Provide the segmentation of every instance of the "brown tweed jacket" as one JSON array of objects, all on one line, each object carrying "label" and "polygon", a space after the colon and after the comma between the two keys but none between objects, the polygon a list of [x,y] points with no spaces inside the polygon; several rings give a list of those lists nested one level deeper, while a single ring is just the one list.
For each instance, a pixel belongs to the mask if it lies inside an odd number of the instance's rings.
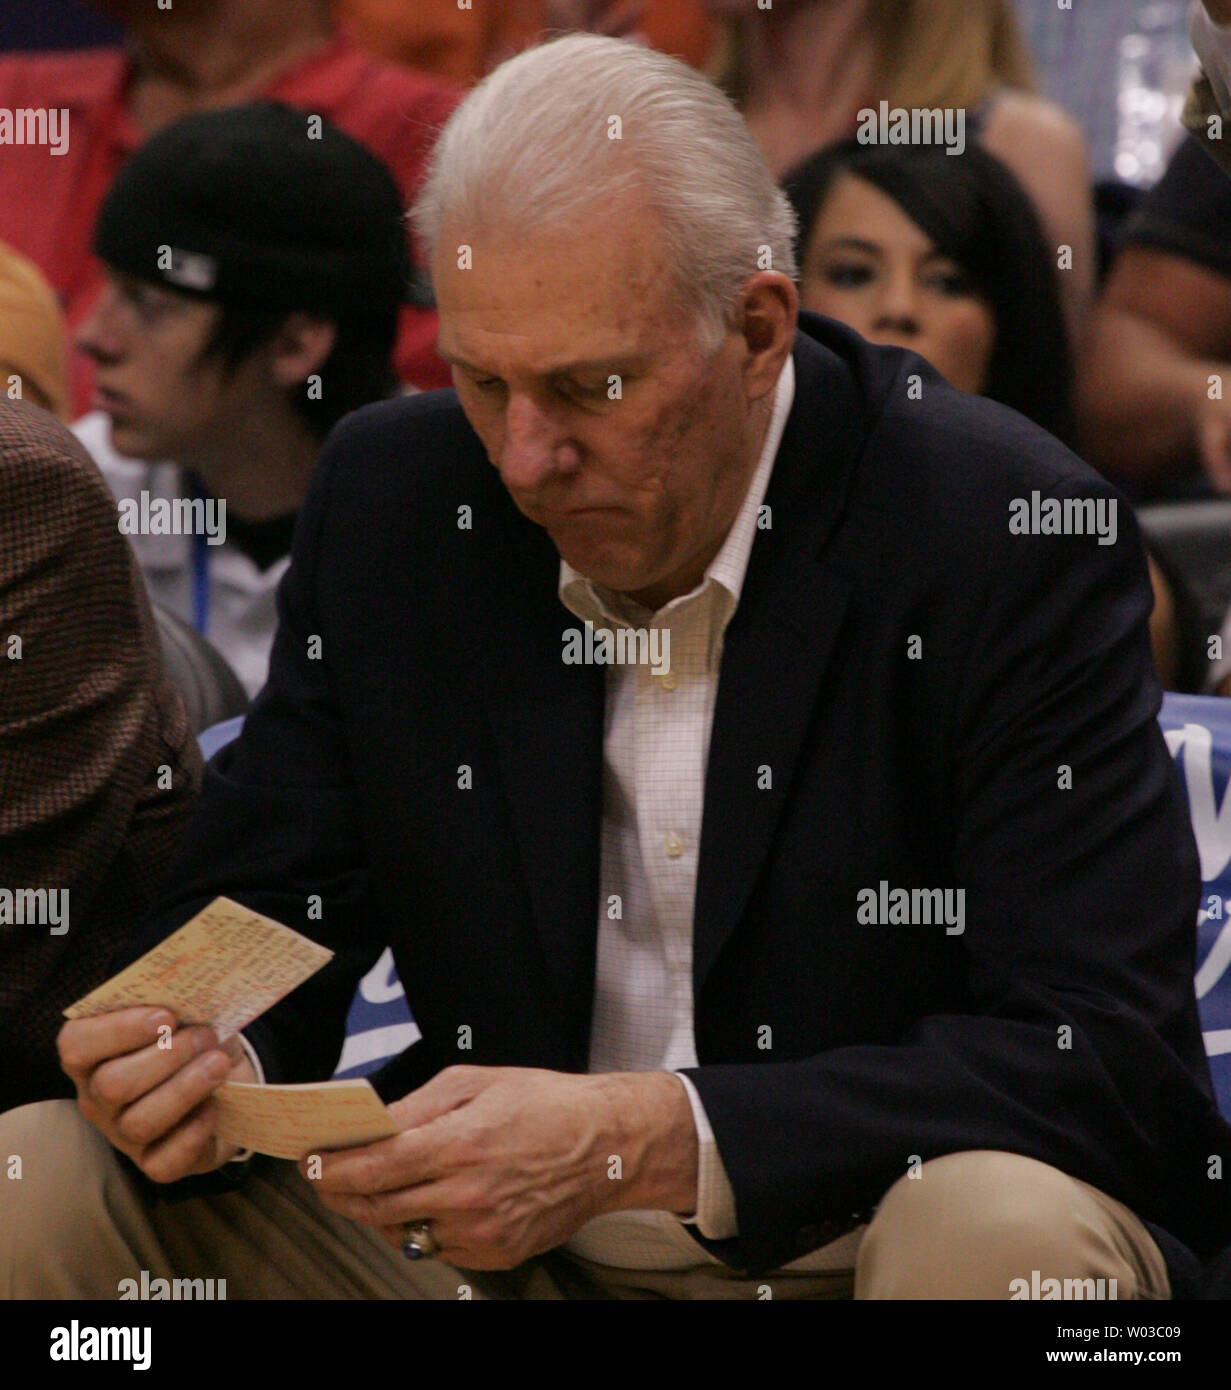
[{"label": "brown tweed jacket", "polygon": [[[73,434],[33,405],[0,400],[0,1109],[75,1091],[59,1067],[54,1043],[64,1007],[106,977],[115,947],[150,905],[199,789],[202,761],[184,709],[165,669],[138,566],[118,526],[113,496]],[[68,890],[68,932],[54,935],[50,924],[13,921],[23,909],[14,889]]]}]

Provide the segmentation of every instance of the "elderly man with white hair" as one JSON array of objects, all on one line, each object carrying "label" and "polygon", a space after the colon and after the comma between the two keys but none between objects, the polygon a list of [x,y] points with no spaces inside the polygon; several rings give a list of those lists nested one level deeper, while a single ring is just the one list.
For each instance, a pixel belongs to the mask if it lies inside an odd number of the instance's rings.
[{"label": "elderly man with white hair", "polygon": [[[1199,874],[1185,810],[1159,729],[1146,626],[1151,596],[1136,527],[1118,495],[1056,441],[1009,410],[951,389],[923,359],[797,310],[791,212],[727,98],[673,59],[615,40],[571,36],[516,57],[474,89],[444,129],[415,216],[431,260],[454,389],[358,411],[331,435],[298,526],[268,683],[237,742],[216,757],[165,898],[129,946],[135,955],[222,893],[310,935],[336,952],[331,964],[223,1046],[210,1028],[180,1027],[159,1047],[171,1011],[142,1007],[66,1024],[58,1045],[78,1102],[22,1108],[0,1119],[0,1151],[45,1156],[0,1191],[0,1295],[109,1294],[123,1277],[225,1276],[232,1297],[1012,1298],[1052,1280],[1105,1281],[1123,1298],[1167,1298],[1187,1247],[1212,1251],[1231,1224],[1209,1157],[1231,1151],[1212,1099],[1191,981]],[[400,1131],[391,1138],[291,1164],[241,1155],[219,1138],[211,1095],[223,1079],[295,1084],[329,1077],[354,983],[388,944],[423,1036],[373,1078]],[[845,245],[835,275],[870,253]]]}]

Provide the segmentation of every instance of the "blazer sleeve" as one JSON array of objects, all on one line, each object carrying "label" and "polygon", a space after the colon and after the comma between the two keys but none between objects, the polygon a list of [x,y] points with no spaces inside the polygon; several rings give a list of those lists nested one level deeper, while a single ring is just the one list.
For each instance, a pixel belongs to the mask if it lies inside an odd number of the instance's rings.
[{"label": "blazer sleeve", "polygon": [[372,966],[384,944],[376,933],[359,839],[357,810],[347,745],[330,664],[330,644],[318,586],[323,547],[332,543],[322,520],[330,509],[344,426],[326,447],[296,524],[291,561],[277,594],[278,624],[267,684],[254,702],[238,739],[220,750],[206,767],[200,800],[167,880],[163,898],[116,962],[117,967],[143,953],[222,893],[305,934],[336,952],[333,961],[244,1030],[271,1084],[328,1079],[341,1051],[348,1006],[360,977]]},{"label": "blazer sleeve", "polygon": [[[1199,878],[1195,846],[1178,782],[1156,720],[1161,695],[1150,668],[1146,622],[1151,599],[1136,523],[1120,498],[1118,542],[1102,547],[1093,537],[1009,536],[1006,528],[965,579],[988,597],[963,668],[946,682],[952,740],[953,883],[966,891],[966,928],[961,939],[966,1009],[922,1017],[891,1046],[845,1046],[801,1061],[691,1068],[734,1191],[739,1235],[709,1247],[738,1268],[769,1269],[816,1246],[818,1224],[869,1212],[912,1162],[960,1150],[995,1149],[1031,1156],[1097,1186],[1199,1247],[1227,1238],[1227,1199],[1209,1177],[1208,1158],[1228,1136],[1211,1100],[1208,1073],[1196,1080],[1180,1054],[1203,1057],[1193,986]],[[1052,495],[1117,496],[1100,481],[1069,480]]]}]

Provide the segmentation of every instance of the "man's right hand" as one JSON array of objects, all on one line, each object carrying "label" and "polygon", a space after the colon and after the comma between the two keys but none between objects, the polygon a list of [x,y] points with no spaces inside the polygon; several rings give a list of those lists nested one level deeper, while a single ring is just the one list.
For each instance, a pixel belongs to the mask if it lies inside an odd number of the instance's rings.
[{"label": "man's right hand", "polygon": [[216,1109],[208,1099],[223,1081],[255,1082],[259,1079],[235,1036],[220,1046],[212,1028],[194,1026],[182,1029],[167,1009],[137,1007],[68,1022],[57,1037],[61,1066],[76,1086],[79,1107],[87,1120],[155,1182],[168,1183],[216,1169],[240,1151],[237,1146],[222,1141],[215,1135]]}]

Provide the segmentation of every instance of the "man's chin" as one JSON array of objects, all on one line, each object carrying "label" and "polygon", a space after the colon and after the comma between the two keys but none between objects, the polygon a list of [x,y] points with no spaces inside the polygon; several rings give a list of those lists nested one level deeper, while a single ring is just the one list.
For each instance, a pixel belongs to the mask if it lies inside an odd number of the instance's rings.
[{"label": "man's chin", "polygon": [[573,536],[566,541],[554,535],[553,541],[562,558],[579,574],[607,590],[620,593],[632,591],[641,587],[641,574],[637,567],[613,555],[610,545],[592,545],[578,544]]},{"label": "man's chin", "polygon": [[132,423],[119,421],[114,417],[110,417],[108,435],[111,448],[118,454],[127,458],[152,461],[164,460],[171,456],[169,452],[161,446],[158,440]]}]

